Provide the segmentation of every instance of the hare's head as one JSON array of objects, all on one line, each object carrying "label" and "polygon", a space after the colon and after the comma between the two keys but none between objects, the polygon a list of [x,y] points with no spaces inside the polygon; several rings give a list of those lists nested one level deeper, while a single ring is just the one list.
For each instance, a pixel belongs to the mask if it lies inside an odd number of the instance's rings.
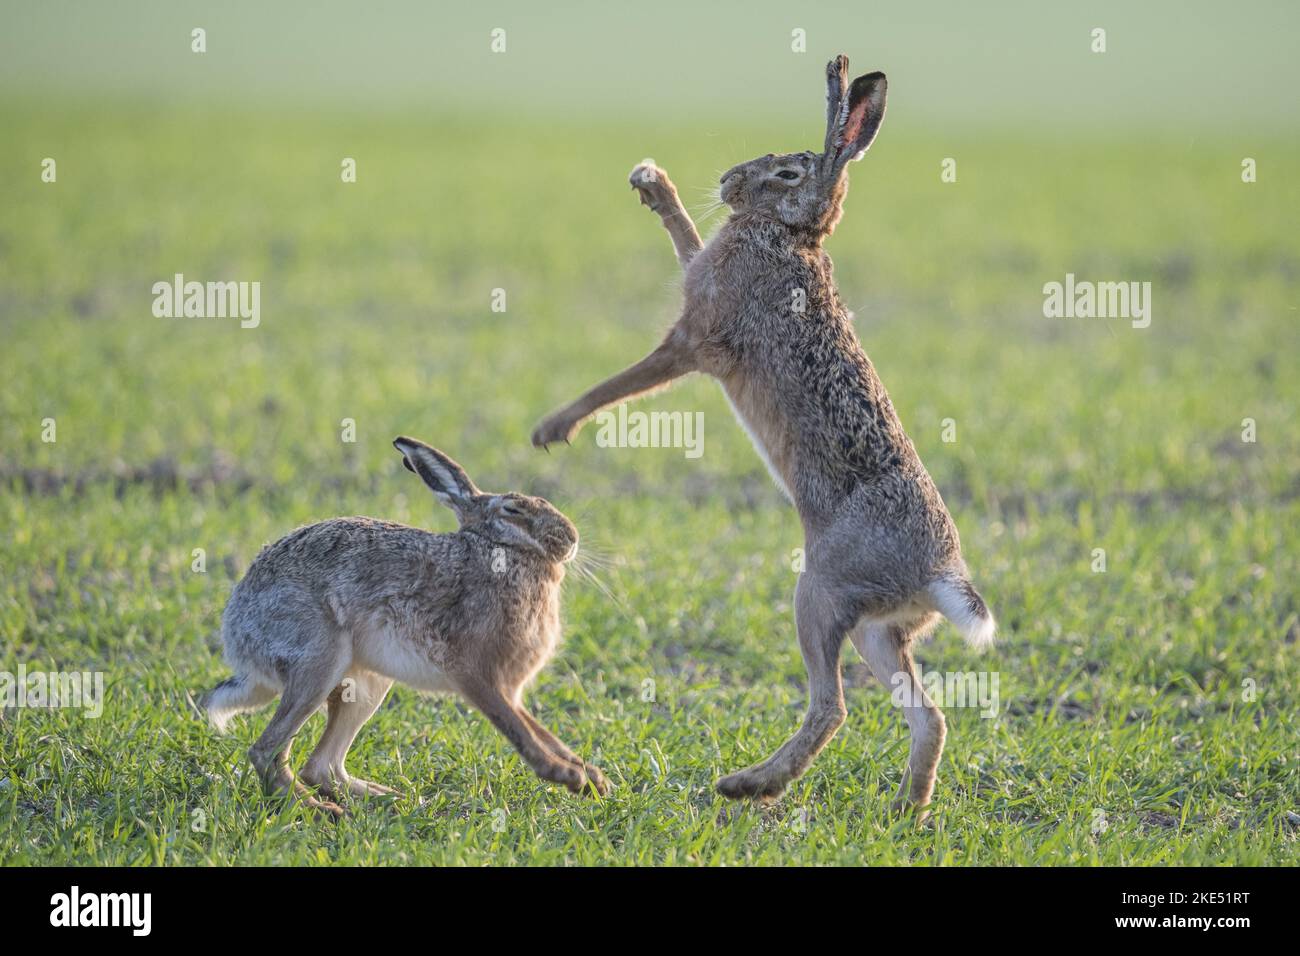
[{"label": "hare's head", "polygon": [[823,151],[763,156],[729,169],[721,179],[720,198],[739,215],[777,221],[795,230],[814,234],[817,238],[829,234],[837,224],[847,186],[847,163],[862,157],[871,144],[884,117],[887,84],[885,74],[877,72],[864,75],[848,83],[848,58],[842,55],[828,63],[827,129]]},{"label": "hare's head", "polygon": [[501,494],[485,494],[478,489],[460,465],[443,453],[415,439],[400,437],[394,440],[394,445],[404,457],[404,466],[419,476],[432,491],[437,499],[456,513],[462,530],[477,534],[496,545],[522,550],[536,555],[547,561],[561,563],[571,560],[578,551],[578,533],[574,525],[545,499],[513,493]]}]

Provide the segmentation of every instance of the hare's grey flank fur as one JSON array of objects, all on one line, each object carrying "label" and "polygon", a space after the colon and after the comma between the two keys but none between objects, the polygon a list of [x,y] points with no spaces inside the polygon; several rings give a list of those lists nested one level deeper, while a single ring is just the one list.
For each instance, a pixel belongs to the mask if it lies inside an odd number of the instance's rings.
[{"label": "hare's grey flank fur", "polygon": [[685,272],[683,312],[660,345],[645,358],[542,421],[532,435],[535,445],[569,440],[597,410],[657,388],[690,371],[716,377],[773,476],[799,511],[806,537],[806,568],[795,589],[797,634],[810,680],[810,700],[803,726],[770,759],[719,780],[717,787],[725,796],[773,798],[805,770],[846,718],[839,666],[840,647],[848,636],[886,688],[902,690],[912,747],[895,806],[920,808],[929,803],[945,734],[945,720],[918,680],[910,648],[944,614],[977,646],[992,640],[994,619],[968,578],[955,527],[860,343],[832,279],[832,264],[821,245],[840,220],[849,164],[868,149],[885,114],[886,77],[874,72],[848,82],[848,59],[840,55],[828,65],[827,131],[822,151],[764,156],[732,168],[721,179],[721,196],[733,213],[710,243],[703,245],[665,172],[645,163],[632,170],[631,184],[667,227]]},{"label": "hare's grey flank fur", "polygon": [[[455,691],[485,714],[542,778],[581,791],[608,792],[608,783],[597,768],[581,760],[532,717],[522,704],[522,691],[555,651],[560,634],[560,587],[566,564],[577,552],[578,534],[571,522],[544,499],[515,494],[483,494],[451,458],[412,438],[394,441],[404,461],[459,518],[460,530],[445,535],[364,517],[331,519],[299,529],[263,549],[230,597],[221,622],[227,660],[236,674],[207,694],[204,705],[218,730],[235,714],[262,706],[281,694],[279,707],[249,755],[268,792],[299,795],[311,808],[339,814],[338,804],[311,796],[304,782],[328,797],[392,793],[388,788],[348,776],[343,760],[359,729],[378,709],[395,679],[424,691]],[[309,716],[324,704],[328,710],[324,733],[298,778],[291,771],[287,755],[292,740]]]}]

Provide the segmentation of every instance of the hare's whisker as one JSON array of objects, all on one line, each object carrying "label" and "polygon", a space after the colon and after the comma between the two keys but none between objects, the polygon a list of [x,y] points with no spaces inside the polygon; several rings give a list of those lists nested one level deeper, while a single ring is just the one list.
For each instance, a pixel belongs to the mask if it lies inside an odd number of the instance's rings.
[{"label": "hare's whisker", "polygon": [[610,586],[600,578],[589,568],[574,561],[573,566],[576,576],[590,583],[608,600],[626,614],[626,605]]}]

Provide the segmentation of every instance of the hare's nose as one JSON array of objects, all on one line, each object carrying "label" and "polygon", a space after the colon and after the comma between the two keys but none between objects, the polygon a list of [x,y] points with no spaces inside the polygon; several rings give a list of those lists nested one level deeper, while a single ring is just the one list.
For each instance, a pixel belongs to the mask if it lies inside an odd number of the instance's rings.
[{"label": "hare's nose", "polygon": [[738,175],[741,169],[741,166],[734,166],[723,174],[720,180],[720,184],[725,184],[729,178],[735,175]]}]

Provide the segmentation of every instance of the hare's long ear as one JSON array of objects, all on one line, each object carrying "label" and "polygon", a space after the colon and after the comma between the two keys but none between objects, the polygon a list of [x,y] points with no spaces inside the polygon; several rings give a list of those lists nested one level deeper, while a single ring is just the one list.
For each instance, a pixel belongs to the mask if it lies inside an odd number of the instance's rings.
[{"label": "hare's long ear", "polygon": [[872,143],[884,118],[886,104],[887,82],[885,74],[876,71],[859,77],[847,85],[847,58],[839,56],[828,65],[828,125],[823,163],[830,172],[839,173],[849,161],[860,159]]},{"label": "hare's long ear", "polygon": [[432,491],[438,500],[459,513],[479,491],[462,467],[447,455],[418,440],[399,436],[393,443],[395,448],[403,454],[405,467],[419,476]]},{"label": "hare's long ear", "polygon": [[835,139],[837,131],[842,123],[841,106],[848,88],[848,58],[842,53],[827,64],[827,123],[824,150],[824,156],[832,156],[836,145]]}]

